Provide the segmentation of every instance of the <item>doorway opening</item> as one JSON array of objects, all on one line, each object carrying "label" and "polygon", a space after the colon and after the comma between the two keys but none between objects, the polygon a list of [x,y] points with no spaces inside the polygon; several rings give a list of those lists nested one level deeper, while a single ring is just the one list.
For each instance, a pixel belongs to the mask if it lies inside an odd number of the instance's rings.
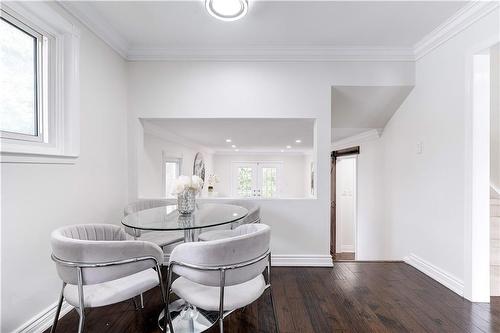
[{"label": "doorway opening", "polygon": [[359,146],[331,152],[331,230],[330,251],[333,261],[352,260],[356,260],[357,208],[357,156],[359,153]]}]

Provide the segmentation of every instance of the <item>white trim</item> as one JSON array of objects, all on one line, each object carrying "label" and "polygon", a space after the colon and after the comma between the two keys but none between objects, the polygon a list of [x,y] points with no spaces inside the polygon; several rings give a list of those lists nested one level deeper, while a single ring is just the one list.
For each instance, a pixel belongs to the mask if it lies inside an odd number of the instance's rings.
[{"label": "white trim", "polygon": [[451,17],[414,45],[415,60],[418,60],[456,35],[495,9],[499,7],[499,1],[481,1],[475,0],[470,2],[459,10],[456,14]]},{"label": "white trim", "polygon": [[110,27],[105,18],[96,10],[91,2],[57,1],[61,6],[79,20],[126,60],[133,61],[304,61],[308,62],[323,61],[414,61],[414,52],[413,48],[404,47],[396,48],[381,47],[319,46],[307,46],[243,45],[230,48],[213,47],[209,48],[190,47],[184,48],[159,48],[155,47],[137,48],[130,47],[130,44],[122,34]]},{"label": "white trim", "polygon": [[[56,302],[41,312],[36,315],[13,331],[20,333],[31,333],[42,332],[52,326],[57,306],[57,302]],[[59,318],[61,318],[73,309],[73,306],[69,305],[66,301],[63,301]]]},{"label": "white trim", "polygon": [[379,47],[319,46],[295,46],[243,45],[231,48],[222,48],[218,47],[208,48],[191,47],[183,48],[159,48],[155,47],[137,48],[131,48],[128,41],[116,30],[111,28],[104,17],[88,2],[57,1],[58,3],[79,20],[125,59],[131,61],[305,61],[309,62],[322,61],[396,61],[411,62],[419,59],[498,7],[499,3],[495,1],[482,1],[474,0],[467,4],[451,17],[418,42],[412,47]]},{"label": "white trim", "polygon": [[489,133],[489,125],[485,124],[484,116],[488,116],[489,124],[489,113],[485,114],[474,109],[473,102],[473,56],[496,44],[500,40],[498,35],[493,34],[489,37],[485,36],[484,40],[469,48],[465,55],[465,80],[464,127],[465,136],[464,163],[464,231],[464,297],[473,302],[489,302],[490,298],[489,285],[490,270],[489,259],[490,252],[489,245],[489,179]]},{"label": "white trim", "polygon": [[333,142],[331,145],[331,151],[347,148],[361,144],[366,142],[375,140],[381,137],[382,129],[373,129],[368,131],[367,131]]},{"label": "white trim", "polygon": [[90,2],[78,2],[57,0],[58,3],[68,12],[79,20],[90,30],[99,37],[121,56],[125,59],[127,58],[128,43],[124,37],[118,32],[110,27],[109,23],[92,6],[94,5]]},{"label": "white trim", "polygon": [[[43,142],[32,142],[2,138],[0,150],[2,155],[19,155],[21,160],[26,158],[22,155],[31,154],[32,162],[36,162],[38,156],[53,156],[78,157],[80,142],[80,113],[79,54],[80,32],[78,27],[54,9],[52,4],[43,2],[11,2],[2,4],[2,9],[17,17],[21,17],[35,29],[41,32],[46,40],[47,51],[52,54],[48,59],[48,68],[46,73],[44,95],[45,96],[43,118],[47,117],[44,127],[45,134]],[[10,156],[9,160],[14,161],[16,157]]]},{"label": "white trim", "polygon": [[312,267],[333,267],[333,263],[332,259],[330,255],[272,255],[272,266]]},{"label": "white trim", "polygon": [[230,48],[153,48],[129,49],[127,53],[126,59],[130,61],[252,61],[271,61],[282,62],[286,61],[303,62],[353,61],[396,61],[409,62],[414,61],[414,53],[412,48],[357,47],[353,47],[341,46],[337,47],[329,46],[280,46],[258,45],[243,45]]},{"label": "white trim", "polygon": [[433,279],[440,283],[454,292],[463,297],[464,295],[464,282],[453,275],[423,259],[414,254],[410,254],[408,257],[404,258],[405,262]]}]

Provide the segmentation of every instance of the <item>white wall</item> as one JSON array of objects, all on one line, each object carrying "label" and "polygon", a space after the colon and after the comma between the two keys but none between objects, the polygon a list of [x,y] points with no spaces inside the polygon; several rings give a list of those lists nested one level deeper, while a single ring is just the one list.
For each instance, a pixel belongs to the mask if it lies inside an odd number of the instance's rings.
[{"label": "white wall", "polygon": [[387,203],[384,190],[385,186],[384,160],[385,156],[383,143],[381,139],[375,139],[368,142],[364,142],[360,144],[360,153],[357,160],[357,246],[356,260],[389,260],[396,259],[401,260],[401,257],[397,257],[392,254],[387,244],[391,237],[390,230],[388,229],[387,220],[385,212]]},{"label": "white wall", "polygon": [[336,237],[337,235],[336,250],[337,253],[346,252],[355,252],[355,244],[356,194],[356,157],[349,157],[347,158],[341,158],[337,159],[336,172],[336,192],[337,230]]},{"label": "white wall", "polygon": [[498,193],[500,193],[500,42],[497,45],[491,48],[490,52],[491,70],[490,77],[491,81],[490,85],[491,93],[490,98],[491,98],[490,121],[491,125],[490,130],[490,177],[491,185],[495,188]]},{"label": "white wall", "polygon": [[1,332],[11,332],[56,301],[59,295],[61,284],[50,256],[50,231],[64,225],[83,223],[112,223],[119,224],[126,201],[127,183],[126,130],[126,63],[97,37],[82,27],[80,48],[81,108],[81,154],[74,165],[28,164],[1,164],[1,229],[2,315]]},{"label": "white wall", "polygon": [[[145,198],[154,198],[163,197],[164,186],[163,179],[163,151],[167,158],[178,158],[182,160],[181,170],[180,174],[190,176],[193,172],[193,165],[195,156],[198,152],[202,152],[205,161],[206,173],[206,177],[213,172],[213,154],[205,151],[177,143],[174,143],[165,139],[145,132],[144,137],[144,143],[143,158],[141,159],[142,169],[140,176],[141,180],[139,189],[140,197]],[[202,195],[206,195],[207,189],[205,185]]]},{"label": "white wall", "polygon": [[306,169],[305,164],[305,155],[271,154],[265,154],[261,155],[257,154],[214,154],[214,171],[220,181],[215,187],[215,191],[222,197],[228,197],[232,196],[231,189],[232,168],[233,162],[255,162],[260,161],[283,162],[282,169],[280,195],[283,198],[309,198],[308,191],[305,187],[304,179],[307,175],[305,172]]},{"label": "white wall", "polygon": [[316,255],[329,258],[330,157],[331,129],[331,85],[412,85],[414,80],[414,67],[412,62],[329,62],[325,63],[235,62],[131,62],[129,66],[129,171],[130,199],[138,196],[138,176],[141,172],[138,160],[142,147],[142,128],[138,118],[171,118],[228,117],[317,118],[314,156],[317,168],[317,199],[292,200],[274,200],[262,204],[262,213],[272,228],[272,252],[277,255]]},{"label": "white wall", "polygon": [[[385,128],[382,138],[385,145],[385,183],[387,203],[385,207],[391,237],[389,241],[391,254],[399,258],[403,258],[411,254],[430,263],[460,285],[466,277],[464,262],[464,245],[471,241],[463,231],[469,217],[464,209],[468,204],[466,197],[469,185],[464,181],[470,156],[466,156],[466,149],[470,144],[467,140],[470,121],[466,116],[469,105],[467,98],[469,73],[465,70],[470,67],[468,54],[474,48],[498,38],[498,20],[499,14],[498,8],[462,32],[435,49],[416,62],[416,81],[415,88]],[[423,142],[423,152],[419,155],[415,149],[418,142]]]}]

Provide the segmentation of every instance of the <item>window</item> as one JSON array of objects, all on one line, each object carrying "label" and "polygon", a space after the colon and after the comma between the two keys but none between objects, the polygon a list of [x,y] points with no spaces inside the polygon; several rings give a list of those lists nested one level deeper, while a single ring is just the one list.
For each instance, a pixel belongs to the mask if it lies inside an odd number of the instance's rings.
[{"label": "window", "polygon": [[167,197],[173,197],[173,195],[175,180],[179,177],[180,173],[181,163],[181,159],[175,158],[164,158],[163,166],[164,188],[165,191],[164,196]]},{"label": "window", "polygon": [[47,158],[55,159],[60,158],[61,163],[75,163],[65,158],[79,156],[79,103],[78,58],[79,32],[75,25],[55,10],[51,4],[40,2],[4,2],[0,11],[0,154],[1,162],[43,162]]},{"label": "window", "polygon": [[42,93],[42,76],[44,65],[42,61],[43,35],[32,29],[2,10],[2,16],[0,20],[0,71],[2,75],[0,82],[0,126],[0,132],[2,137],[27,140],[41,141],[42,135]]},{"label": "window", "polygon": [[233,165],[233,177],[232,181],[233,185],[233,196],[242,197],[259,197],[268,198],[279,197],[279,189],[282,162],[235,162]]}]

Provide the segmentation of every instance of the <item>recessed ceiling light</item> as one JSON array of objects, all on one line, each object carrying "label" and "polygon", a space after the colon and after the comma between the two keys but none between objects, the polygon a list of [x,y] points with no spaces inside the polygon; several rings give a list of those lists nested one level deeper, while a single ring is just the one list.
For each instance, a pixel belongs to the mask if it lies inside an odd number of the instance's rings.
[{"label": "recessed ceiling light", "polygon": [[236,152],[239,152],[239,149],[235,149]]},{"label": "recessed ceiling light", "polygon": [[234,21],[239,19],[245,16],[248,10],[248,0],[205,0],[205,4],[206,8],[210,15],[220,20],[227,21]]},{"label": "recessed ceiling light", "polygon": [[285,151],[283,149],[279,151],[283,153]]},{"label": "recessed ceiling light", "polygon": [[287,149],[291,149],[292,147],[289,145],[286,146]]},{"label": "recessed ceiling light", "polygon": [[232,144],[234,145],[231,145],[232,148],[236,148],[236,145]]},{"label": "recessed ceiling light", "polygon": [[232,140],[228,138],[228,139],[225,140],[227,144],[228,143],[232,142]]},{"label": "recessed ceiling light", "polygon": [[303,142],[299,139],[295,140],[296,143],[300,143]]}]

